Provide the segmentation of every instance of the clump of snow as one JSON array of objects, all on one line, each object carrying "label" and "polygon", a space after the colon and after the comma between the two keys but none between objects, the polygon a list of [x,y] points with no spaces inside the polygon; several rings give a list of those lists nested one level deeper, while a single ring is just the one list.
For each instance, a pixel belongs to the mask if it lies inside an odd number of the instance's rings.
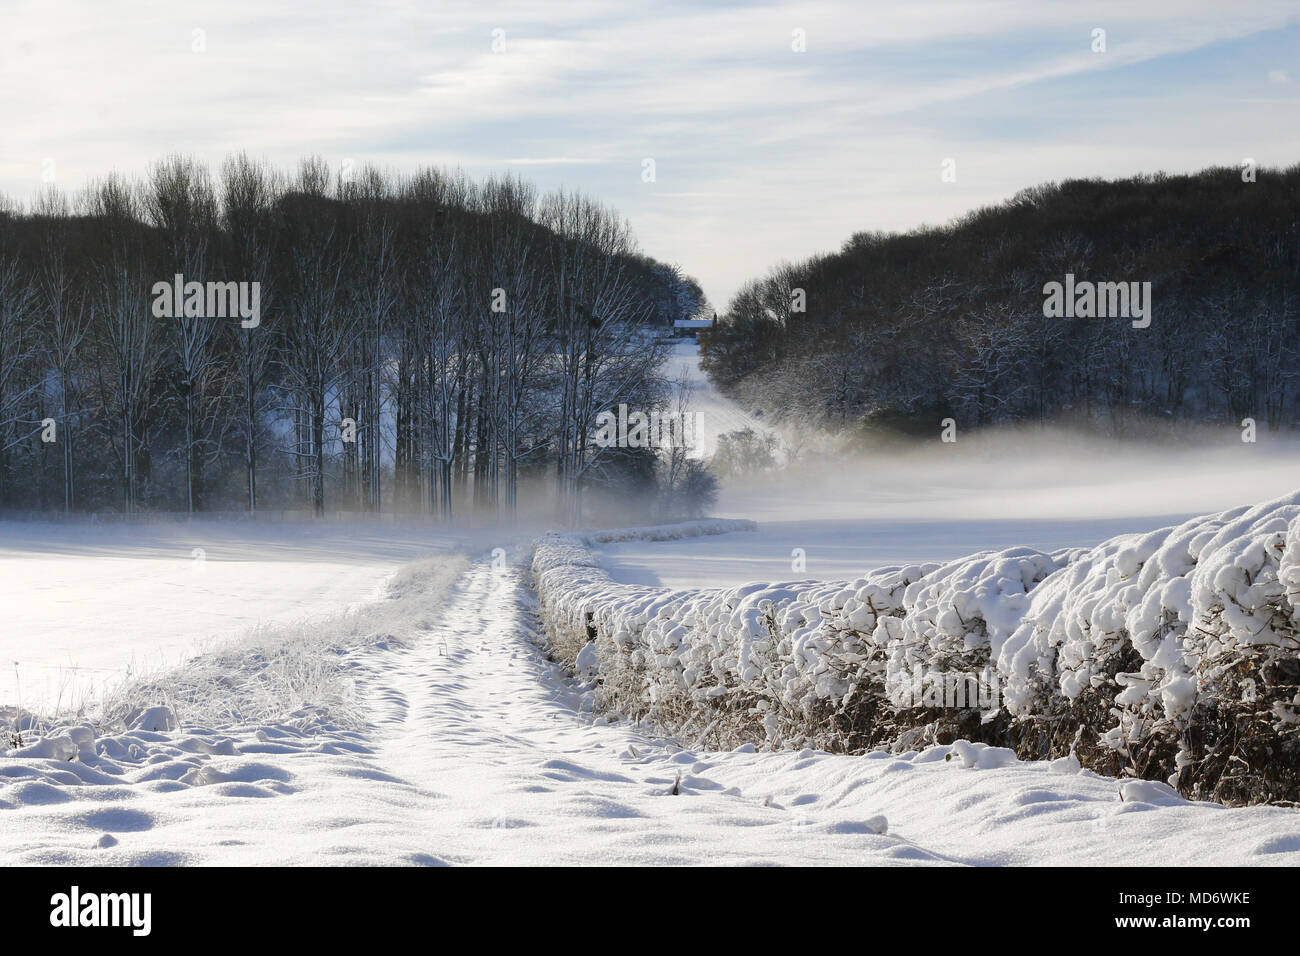
[{"label": "clump of snow", "polygon": [[[601,706],[652,720],[682,737],[726,747],[754,739],[772,748],[810,746],[854,750],[882,742],[881,729],[907,723],[899,715],[916,707],[932,736],[936,709],[958,712],[964,727],[985,727],[989,741],[1015,745],[1026,755],[1080,759],[1096,769],[1145,777],[1162,776],[1194,795],[1239,801],[1300,797],[1300,777],[1284,768],[1296,764],[1300,706],[1300,497],[1299,493],[1143,534],[1118,536],[1093,548],[1044,553],[1023,547],[982,553],[943,564],[882,568],[851,582],[758,583],[726,588],[673,590],[617,583],[601,570],[589,546],[610,536],[549,534],[537,543],[533,564],[544,623],[557,654],[589,682]],[[981,685],[978,698],[944,698],[953,677]],[[936,740],[899,733],[883,742],[906,748]],[[724,533],[717,525],[681,534]]]},{"label": "clump of snow", "polygon": [[163,705],[146,708],[137,715],[133,715],[129,722],[130,729],[156,732],[161,731],[171,731],[177,729],[177,722],[175,714],[170,707]]},{"label": "clump of snow", "polygon": [[1016,763],[1017,759],[1015,752],[1007,748],[990,746],[980,743],[974,743],[964,740],[958,740],[953,743],[947,759],[955,759],[963,767],[969,769],[992,769],[1010,766]]}]

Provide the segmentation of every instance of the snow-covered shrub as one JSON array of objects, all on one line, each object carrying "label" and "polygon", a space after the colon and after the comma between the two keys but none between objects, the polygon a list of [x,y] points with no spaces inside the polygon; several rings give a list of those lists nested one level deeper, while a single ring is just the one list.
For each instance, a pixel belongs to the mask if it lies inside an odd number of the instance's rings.
[{"label": "snow-covered shrub", "polygon": [[1020,718],[1020,751],[1035,756],[1055,755],[1069,739],[1093,769],[1169,779],[1190,794],[1235,802],[1279,796],[1296,789],[1291,719],[1295,712],[1296,620],[1284,579],[1284,557],[1289,540],[1300,556],[1300,504],[1295,494],[1251,508],[1240,508],[1144,534],[1117,537],[1083,553],[1038,588],[1018,629],[999,650],[998,666],[1007,676],[1007,710]]},{"label": "snow-covered shrub", "polygon": [[675,450],[669,460],[661,462],[659,472],[659,492],[655,508],[660,520],[700,519],[715,505],[718,494],[718,480],[705,463],[697,459],[685,457],[684,452]]},{"label": "snow-covered shrub", "polygon": [[877,625],[887,630],[876,642],[890,649],[890,680],[886,691],[896,707],[908,707],[914,695],[913,675],[920,675],[922,690],[930,690],[952,673],[981,671],[990,664],[992,646],[1000,645],[1019,625],[1029,605],[1030,591],[1064,562],[1067,555],[1055,556],[1025,548],[1015,548],[1000,552],[984,552],[937,567],[910,585],[903,597],[904,616]]},{"label": "snow-covered shrub", "polygon": [[1295,505],[1264,512],[1253,509],[1204,545],[1203,557],[1190,581],[1192,617],[1177,665],[1158,688],[1166,709],[1181,731],[1178,784],[1193,796],[1209,793],[1216,799],[1233,802],[1300,798],[1300,613],[1296,600],[1300,589],[1300,506]]},{"label": "snow-covered shrub", "polygon": [[[888,622],[902,616],[908,590],[938,568],[934,565],[880,569],[852,584],[813,582],[757,584],[703,590],[673,590],[618,584],[602,572],[587,546],[595,541],[663,536],[665,529],[631,530],[615,536],[549,535],[538,542],[533,560],[542,617],[556,656],[593,682],[598,704],[636,718],[648,718],[669,731],[717,746],[758,740],[774,747],[813,746],[848,751],[886,740],[894,725],[878,719],[888,685],[905,686],[898,669],[911,661],[899,656],[897,642],[888,642]],[[977,574],[972,587],[988,586]],[[699,526],[679,526],[699,534]]]},{"label": "snow-covered shrub", "polygon": [[[1094,547],[1047,554],[1022,547],[979,554],[944,564],[878,569],[851,583],[806,582],[681,591],[618,584],[602,572],[581,535],[550,535],[537,544],[534,561],[543,619],[558,656],[573,667],[579,653],[600,705],[655,722],[695,742],[726,746],[749,741],[776,747],[814,746],[851,752],[884,745],[903,749],[960,736],[1016,749],[1025,758],[1074,756],[1098,771],[1168,781],[1190,795],[1236,803],[1300,798],[1300,501],[1300,493],[1147,533],[1119,536]],[[979,695],[944,699],[953,676],[986,680]],[[630,530],[621,538],[676,532]]]}]

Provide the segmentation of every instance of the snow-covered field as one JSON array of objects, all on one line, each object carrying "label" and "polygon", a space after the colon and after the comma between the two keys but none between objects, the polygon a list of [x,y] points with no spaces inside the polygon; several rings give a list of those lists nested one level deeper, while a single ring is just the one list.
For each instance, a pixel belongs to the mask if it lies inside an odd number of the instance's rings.
[{"label": "snow-covered field", "polygon": [[160,672],[251,627],[332,615],[358,603],[374,600],[396,568],[425,554],[447,551],[458,537],[428,526],[405,524],[311,524],[195,521],[180,523],[105,524],[0,522],[0,704],[46,711],[95,700],[126,676]]},{"label": "snow-covered field", "polygon": [[343,662],[369,715],[359,727],[344,729],[306,711],[272,725],[160,732],[129,730],[101,739],[74,761],[11,755],[0,763],[0,861],[9,864],[356,864],[361,863],[874,864],[1295,864],[1300,861],[1300,816],[1281,808],[1226,809],[1183,802],[1160,784],[1120,783],[1058,764],[1022,764],[986,748],[939,747],[915,754],[846,757],[807,752],[698,752],[583,713],[583,700],[529,640],[528,599],[521,571],[480,561],[463,578],[438,625],[412,647],[372,646],[348,655]]},{"label": "snow-covered field", "polygon": [[[906,463],[863,469],[836,478],[817,474],[722,492],[717,515],[753,519],[759,523],[758,533],[684,541],[616,542],[601,546],[602,563],[615,579],[629,583],[684,587],[802,578],[849,580],[881,566],[948,560],[983,550],[1025,546],[1042,550],[1093,545],[1118,534],[1155,530],[1199,515],[1276,498],[1300,487],[1300,449],[1265,457],[1226,452],[1209,464],[1202,455],[1194,468],[1179,455],[1158,469],[1163,483],[1094,469],[1087,459],[1064,460],[1058,466],[1064,473],[1050,483],[1023,483],[1016,470],[993,463],[937,465],[913,471]],[[997,480],[1006,486],[989,488]]]},{"label": "snow-covered field", "polygon": [[[1019,432],[940,443],[938,424],[930,447],[862,454],[851,459],[821,457],[805,449],[805,459],[795,471],[722,489],[715,515],[757,520],[759,533],[689,540],[606,544],[601,550],[603,565],[615,579],[629,583],[691,588],[799,578],[850,580],[875,567],[947,560],[982,550],[1026,546],[1043,550],[1096,544],[1117,534],[1157,529],[1199,515],[1276,498],[1300,487],[1300,444],[1262,431],[1256,444],[1241,443],[1231,428],[1200,441],[1161,447],[1142,442],[1098,441],[1051,429]],[[700,414],[700,453],[710,454],[720,433],[748,427],[767,433],[767,426],[718,392],[700,370],[694,342],[675,345],[668,371],[689,381],[693,406]],[[815,446],[806,434],[785,437]],[[802,551],[802,571],[793,564]]]},{"label": "snow-covered field", "polygon": [[[263,649],[231,640],[250,625],[316,621],[294,631],[306,641],[353,608],[364,634],[318,655],[343,692],[332,705],[295,706],[278,715],[204,720],[143,708],[120,722],[96,721],[93,712],[0,735],[0,865],[13,864],[701,863],[872,864],[1300,864],[1300,814],[1277,806],[1233,809],[1184,801],[1163,784],[1102,778],[1066,760],[1022,764],[1007,751],[965,744],[855,757],[806,752],[702,751],[691,732],[671,740],[592,712],[592,699],[538,648],[526,536],[450,534],[420,525],[84,525],[0,524],[0,726],[13,703],[45,711],[70,698],[89,699],[131,667],[160,673],[206,647],[201,669],[262,661]],[[1038,459],[957,443],[948,459],[896,457],[724,492],[720,513],[759,521],[758,530],[675,540],[605,541],[596,556],[615,579],[644,585],[721,586],[751,580],[852,579],[881,564],[943,560],[987,548],[1074,546],[1293,491],[1294,456],[1265,447],[1165,454],[1048,446]],[[449,594],[415,576],[387,618],[372,612],[398,568],[433,554],[457,581]],[[696,394],[725,432],[753,420],[702,384]],[[794,570],[794,549],[803,549],[806,568]],[[412,608],[400,628],[390,616]]]}]

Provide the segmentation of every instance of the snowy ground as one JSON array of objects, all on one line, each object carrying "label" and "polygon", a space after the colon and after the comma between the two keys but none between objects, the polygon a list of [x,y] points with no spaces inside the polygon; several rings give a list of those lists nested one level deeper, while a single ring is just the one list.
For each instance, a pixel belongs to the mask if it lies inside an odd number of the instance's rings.
[{"label": "snowy ground", "polygon": [[429,553],[448,550],[457,537],[425,526],[223,522],[199,521],[182,523],[116,525],[0,522],[0,704],[45,711],[95,700],[127,674],[156,673],[255,625],[327,616],[378,596],[386,579],[403,564]]},{"label": "snowy ground", "polygon": [[[1283,808],[1228,809],[1183,801],[1161,784],[1121,782],[1078,771],[1068,763],[1019,764],[1005,752],[957,746],[898,756],[696,751],[689,733],[674,743],[595,716],[573,684],[537,650],[522,542],[437,533],[419,526],[200,525],[108,527],[0,524],[0,659],[17,661],[24,705],[87,694],[131,664],[162,667],[255,623],[329,617],[377,596],[396,568],[423,555],[466,551],[475,558],[441,611],[417,626],[409,644],[379,639],[348,651],[338,662],[355,698],[348,716],[309,708],[269,721],[167,730],[148,718],[135,728],[66,728],[42,740],[0,741],[0,864],[716,863],[857,864],[1300,864],[1300,814]],[[1088,449],[1030,460],[974,451],[948,462],[898,459],[724,493],[720,513],[759,520],[759,531],[685,540],[604,545],[601,560],[623,581],[697,586],[761,579],[850,578],[882,563],[947,558],[986,548],[1076,545],[1287,491],[1299,469],[1286,455],[1255,450],[1117,459]],[[725,432],[753,420],[702,385],[696,394]],[[508,567],[496,567],[486,553],[498,543],[511,549]],[[20,688],[5,676],[0,705],[15,703]],[[806,551],[806,572],[790,568],[794,548]]]},{"label": "snowy ground", "polygon": [[697,343],[691,338],[674,343],[664,367],[664,373],[673,383],[684,382],[687,389],[690,409],[697,414],[697,428],[691,436],[694,456],[709,458],[716,450],[719,434],[750,429],[760,434],[770,434],[765,423],[719,393],[699,368]]},{"label": "snowy ground", "polygon": [[0,764],[0,861],[9,864],[605,863],[968,864],[1300,864],[1300,815],[1277,807],[1234,810],[1185,803],[1159,785],[1115,782],[1060,765],[1008,763],[1003,752],[974,750],[947,759],[950,747],[901,756],[839,757],[813,753],[697,753],[585,715],[570,685],[529,641],[528,596],[519,570],[495,570],[484,560],[468,571],[438,627],[411,648],[369,647],[346,660],[370,715],[359,729],[338,730],[305,714],[275,726],[166,734],[135,731],[99,743],[106,755],[70,762],[11,757]]}]

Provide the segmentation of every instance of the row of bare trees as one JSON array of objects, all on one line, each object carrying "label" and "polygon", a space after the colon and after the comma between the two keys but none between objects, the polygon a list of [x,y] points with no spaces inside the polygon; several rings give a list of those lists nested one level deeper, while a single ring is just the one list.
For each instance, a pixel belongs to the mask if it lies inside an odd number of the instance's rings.
[{"label": "row of bare trees", "polygon": [[[625,449],[599,447],[590,440],[597,413],[621,402],[652,408],[667,400],[659,327],[704,307],[698,285],[674,268],[641,255],[625,220],[598,202],[568,191],[545,195],[511,176],[476,183],[459,173],[430,169],[403,176],[368,168],[336,172],[312,158],[290,175],[239,154],[226,159],[217,174],[186,157],[168,157],[138,183],[111,175],[71,199],[51,190],[27,208],[0,206],[0,508],[53,510],[249,510],[270,506],[431,512],[445,517],[469,510],[513,519],[526,486],[572,523],[583,519],[585,496],[658,466]],[[161,289],[179,284],[185,294],[173,313],[158,304]],[[254,307],[234,315],[222,303]]]}]

